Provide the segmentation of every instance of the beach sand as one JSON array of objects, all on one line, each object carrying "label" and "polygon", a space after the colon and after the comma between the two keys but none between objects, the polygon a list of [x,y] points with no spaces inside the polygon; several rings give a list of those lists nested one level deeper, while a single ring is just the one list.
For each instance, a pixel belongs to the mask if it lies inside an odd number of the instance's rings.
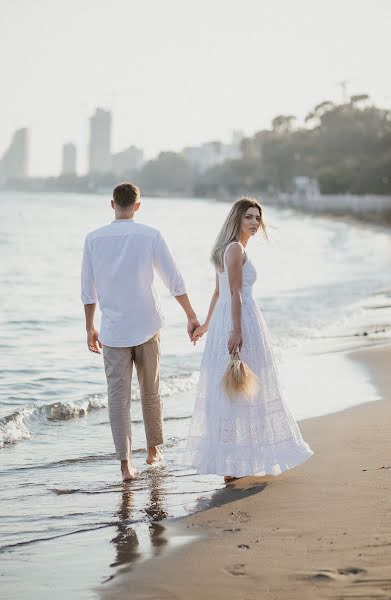
[{"label": "beach sand", "polygon": [[243,478],[216,494],[215,507],[185,518],[170,527],[179,527],[183,534],[195,534],[195,540],[157,558],[146,561],[133,572],[122,574],[100,592],[104,599],[170,600],[177,599],[312,600],[320,598],[351,599],[391,598],[391,347],[375,347],[351,354],[353,360],[360,361],[378,387],[382,399],[333,414],[300,422],[303,435],[316,454],[304,465],[276,478]]}]

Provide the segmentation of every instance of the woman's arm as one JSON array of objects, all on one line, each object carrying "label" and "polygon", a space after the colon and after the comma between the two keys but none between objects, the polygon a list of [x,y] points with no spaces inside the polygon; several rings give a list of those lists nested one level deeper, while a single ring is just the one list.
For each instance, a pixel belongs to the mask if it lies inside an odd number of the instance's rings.
[{"label": "woman's arm", "polygon": [[208,328],[215,307],[219,297],[219,282],[218,275],[216,272],[216,281],[214,293],[213,293],[210,304],[206,320],[204,325]]},{"label": "woman's arm", "polygon": [[226,261],[227,265],[229,283],[232,297],[231,304],[233,331],[230,334],[228,342],[228,349],[230,354],[240,351],[243,342],[242,335],[242,326],[241,322],[242,312],[242,280],[243,258],[244,248],[239,244],[234,244],[228,249]]},{"label": "woman's arm", "polygon": [[216,284],[214,292],[211,299],[207,316],[206,320],[204,324],[196,328],[193,334],[192,340],[194,343],[201,338],[204,333],[208,330],[209,324],[219,297],[219,282],[218,275],[216,272]]}]

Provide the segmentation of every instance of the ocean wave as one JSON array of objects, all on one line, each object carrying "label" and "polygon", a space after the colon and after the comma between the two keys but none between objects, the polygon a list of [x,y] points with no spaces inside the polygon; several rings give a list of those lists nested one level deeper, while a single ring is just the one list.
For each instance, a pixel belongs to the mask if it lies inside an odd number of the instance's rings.
[{"label": "ocean wave", "polygon": [[[32,437],[31,428],[46,424],[51,421],[62,421],[80,418],[95,410],[108,407],[107,394],[96,394],[89,396],[84,400],[72,402],[57,402],[50,404],[33,403],[0,419],[0,448]],[[193,389],[198,381],[199,373],[196,371],[165,377],[161,381],[161,397],[167,397]],[[132,400],[140,401],[140,390],[136,381],[132,389]]]},{"label": "ocean wave", "polygon": [[3,448],[5,444],[15,443],[20,440],[31,438],[31,435],[24,420],[30,416],[34,410],[34,406],[30,406],[18,411],[17,411],[5,417],[0,420],[0,448]]},{"label": "ocean wave", "polygon": [[20,409],[0,419],[0,449],[6,445],[15,443],[21,440],[31,438],[30,428],[35,425],[40,424],[44,424],[50,421],[58,421],[74,419],[84,416],[89,412],[107,407],[107,398],[103,395],[96,394],[78,403],[57,402],[47,405],[41,405],[37,403],[30,404],[22,409]]}]

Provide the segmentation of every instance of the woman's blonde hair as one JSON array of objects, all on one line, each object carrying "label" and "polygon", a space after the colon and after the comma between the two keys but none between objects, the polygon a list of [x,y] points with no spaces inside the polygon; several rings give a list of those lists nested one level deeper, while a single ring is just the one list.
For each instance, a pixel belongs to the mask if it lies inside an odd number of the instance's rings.
[{"label": "woman's blonde hair", "polygon": [[222,271],[224,270],[224,254],[227,247],[231,242],[238,241],[240,240],[241,225],[243,217],[249,208],[257,208],[259,211],[261,219],[260,226],[266,238],[267,235],[262,213],[262,208],[258,201],[252,198],[243,197],[234,203],[219,233],[211,253],[211,260],[217,270]]}]

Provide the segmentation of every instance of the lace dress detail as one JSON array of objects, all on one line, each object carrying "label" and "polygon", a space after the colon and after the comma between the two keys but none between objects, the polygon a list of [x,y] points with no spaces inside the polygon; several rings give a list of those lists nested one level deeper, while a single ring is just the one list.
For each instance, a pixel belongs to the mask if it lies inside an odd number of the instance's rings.
[{"label": "lace dress detail", "polygon": [[221,381],[229,361],[227,345],[230,332],[232,328],[231,297],[226,265],[224,256],[225,271],[219,274],[219,297],[209,327],[200,369],[200,376],[194,410],[190,426],[188,439],[182,462],[203,474],[209,473],[239,477],[249,475],[277,475],[302,463],[314,454],[302,437],[296,422],[284,404],[265,322],[253,296],[253,286],[256,280],[256,269],[248,258],[243,266],[242,291],[242,328],[243,342],[241,357],[259,378],[260,385],[256,397],[251,400],[244,398],[230,399],[222,389]]}]

